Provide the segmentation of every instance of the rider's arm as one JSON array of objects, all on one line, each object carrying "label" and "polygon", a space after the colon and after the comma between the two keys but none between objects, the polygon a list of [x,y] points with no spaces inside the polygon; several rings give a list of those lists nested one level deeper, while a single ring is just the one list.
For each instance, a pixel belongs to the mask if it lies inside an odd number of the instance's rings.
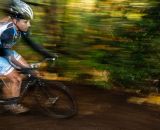
[{"label": "rider's arm", "polygon": [[56,54],[50,53],[43,47],[37,43],[36,43],[26,34],[22,32],[22,37],[27,44],[28,45],[33,49],[45,57],[50,58],[55,58],[58,56]]}]

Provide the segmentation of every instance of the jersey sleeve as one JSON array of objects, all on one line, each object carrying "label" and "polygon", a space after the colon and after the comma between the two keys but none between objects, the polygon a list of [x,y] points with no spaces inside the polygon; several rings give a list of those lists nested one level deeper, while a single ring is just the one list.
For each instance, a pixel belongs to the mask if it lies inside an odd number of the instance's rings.
[{"label": "jersey sleeve", "polygon": [[1,43],[4,49],[5,48],[11,48],[15,42],[15,38],[16,30],[12,27],[7,29],[1,34],[1,38],[0,39],[1,39]]},{"label": "jersey sleeve", "polygon": [[44,57],[49,58],[57,58],[57,55],[53,53],[48,52],[48,50],[47,50],[42,46],[40,44],[36,43],[31,39],[27,33],[23,33],[22,31],[22,37],[23,39],[27,44],[28,45],[34,50]]}]

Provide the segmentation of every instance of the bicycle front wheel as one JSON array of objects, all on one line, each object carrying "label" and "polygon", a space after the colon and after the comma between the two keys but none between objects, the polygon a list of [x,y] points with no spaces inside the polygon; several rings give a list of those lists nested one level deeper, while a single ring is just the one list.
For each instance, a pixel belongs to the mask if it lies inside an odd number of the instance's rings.
[{"label": "bicycle front wheel", "polygon": [[46,115],[57,118],[68,118],[74,116],[77,112],[77,105],[76,101],[74,97],[71,93],[68,87],[59,82],[55,82],[55,81],[51,83],[45,83],[45,85],[38,85],[35,90],[35,94],[36,100],[41,109]]}]

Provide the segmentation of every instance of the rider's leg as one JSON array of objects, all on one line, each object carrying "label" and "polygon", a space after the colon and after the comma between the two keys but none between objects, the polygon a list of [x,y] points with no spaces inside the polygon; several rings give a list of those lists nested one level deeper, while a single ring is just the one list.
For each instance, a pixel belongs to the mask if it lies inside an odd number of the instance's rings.
[{"label": "rider's leg", "polygon": [[22,79],[19,73],[14,70],[13,71],[8,74],[7,74],[5,79],[3,79],[4,84],[3,89],[2,88],[4,100],[9,101],[9,102],[4,105],[4,107],[6,110],[16,114],[27,112],[29,109],[25,107],[18,103],[18,100],[20,95],[20,91]]},{"label": "rider's leg", "polygon": [[[20,93],[20,90],[22,81],[22,77],[15,69],[13,70],[8,74],[4,76],[7,78],[3,80],[3,81],[5,85],[3,88],[4,99],[5,98],[19,97]],[[19,64],[24,67],[29,67],[29,65],[23,57],[18,55],[15,51],[14,53],[16,53],[15,56],[16,57],[18,58],[15,58],[15,61]]]},{"label": "rider's leg", "polygon": [[2,88],[3,92],[3,96],[5,99],[10,98],[19,97],[20,93],[21,84],[22,80],[22,78],[20,74],[14,70],[13,71],[5,76],[7,78],[3,79],[4,85],[3,90]]},{"label": "rider's leg", "polygon": [[[3,79],[3,81],[5,85],[3,88],[4,99],[5,98],[19,97],[20,93],[20,90],[22,81],[22,77],[17,71],[13,70],[12,72],[5,76],[7,78]],[[29,64],[25,61],[23,57],[19,57],[21,58],[16,62],[18,62],[24,66],[25,67],[29,67]]]},{"label": "rider's leg", "polygon": [[[25,107],[20,104],[17,103],[18,99],[17,101],[18,97],[19,99],[21,86],[22,81],[22,77],[12,66],[11,72],[10,72],[5,75],[4,74],[5,78],[3,79],[4,85],[4,86],[2,90],[3,92],[3,96],[5,100],[8,100],[12,102],[9,102],[9,104],[4,105],[4,108],[7,110],[17,114],[20,113],[27,112],[29,109]],[[24,67],[28,67],[29,66],[25,60],[21,57],[17,60],[17,61],[23,65]]]},{"label": "rider's leg", "polygon": [[6,99],[6,102],[4,106],[4,109],[11,112],[15,114],[23,113],[29,111],[29,109],[20,104],[19,104],[18,100],[19,102],[20,91],[22,79],[20,75],[19,75],[15,70],[10,73],[11,74],[6,75],[6,79],[4,80],[3,80],[5,85],[4,86],[2,90],[3,90],[3,96],[5,101]]}]

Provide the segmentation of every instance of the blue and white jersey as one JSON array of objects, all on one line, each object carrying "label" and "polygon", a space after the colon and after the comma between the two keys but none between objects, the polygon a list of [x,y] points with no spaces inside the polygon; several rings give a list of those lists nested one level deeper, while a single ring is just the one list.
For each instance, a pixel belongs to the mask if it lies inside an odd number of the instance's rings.
[{"label": "blue and white jersey", "polygon": [[3,22],[5,23],[0,23],[0,57],[2,57],[6,56],[6,57],[11,55],[11,49],[16,43],[18,39],[22,36],[22,37],[27,44],[28,45],[33,49],[42,55],[42,56],[47,57],[54,57],[54,55],[53,55],[46,50],[40,45],[31,40],[28,34],[28,32],[22,32],[17,30],[15,24],[12,22]]},{"label": "blue and white jersey", "polygon": [[2,75],[4,76],[8,74],[14,70],[14,69],[10,63],[8,59],[9,56],[11,56],[17,61],[21,58],[21,54],[20,56],[16,51],[11,50],[12,46],[16,43],[16,41],[20,36],[20,34],[18,30],[17,32],[15,25],[11,22],[3,22],[5,23],[0,23],[0,76]]},{"label": "blue and white jersey", "polygon": [[2,48],[11,49],[14,44],[16,43],[17,39],[21,38],[20,37],[20,32],[16,30],[16,26],[11,22],[2,22],[4,23],[0,23],[0,48]]}]

